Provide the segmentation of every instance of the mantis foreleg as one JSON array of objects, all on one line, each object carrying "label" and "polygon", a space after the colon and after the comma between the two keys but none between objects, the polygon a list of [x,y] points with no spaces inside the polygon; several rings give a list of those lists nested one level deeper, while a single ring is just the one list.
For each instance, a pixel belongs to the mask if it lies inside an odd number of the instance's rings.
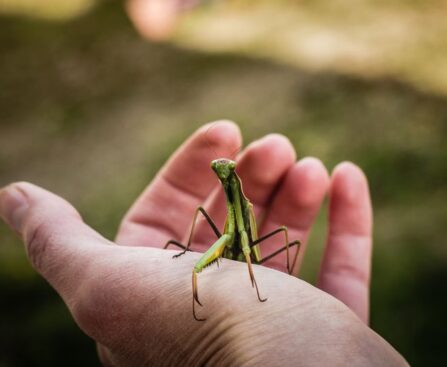
[{"label": "mantis foreleg", "polygon": [[233,240],[233,236],[229,234],[223,234],[202,256],[198,261],[195,266],[192,273],[193,304],[193,314],[194,318],[198,321],[205,321],[205,319],[201,319],[196,316],[195,311],[195,303],[196,301],[201,307],[202,305],[199,300],[198,296],[197,277],[197,273],[199,273],[206,267],[217,261],[221,257],[225,247],[229,245]]}]

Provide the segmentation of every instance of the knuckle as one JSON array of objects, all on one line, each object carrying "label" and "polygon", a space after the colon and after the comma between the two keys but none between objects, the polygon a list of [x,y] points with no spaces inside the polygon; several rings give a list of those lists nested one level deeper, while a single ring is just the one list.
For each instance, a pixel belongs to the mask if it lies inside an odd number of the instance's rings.
[{"label": "knuckle", "polygon": [[339,274],[343,275],[362,284],[369,284],[369,272],[364,269],[360,267],[356,264],[350,262],[346,262],[346,263],[341,264],[338,269],[337,268]]},{"label": "knuckle", "polygon": [[331,277],[336,277],[341,278],[345,281],[347,280],[351,282],[356,282],[364,286],[368,286],[369,282],[369,274],[368,270],[362,268],[357,264],[348,261],[344,261],[338,263],[330,269],[326,270],[326,276]]},{"label": "knuckle", "polygon": [[33,226],[27,235],[26,241],[26,248],[28,257],[32,265],[38,270],[44,269],[44,261],[49,250],[52,241],[52,237],[46,229],[47,225],[44,221]]}]

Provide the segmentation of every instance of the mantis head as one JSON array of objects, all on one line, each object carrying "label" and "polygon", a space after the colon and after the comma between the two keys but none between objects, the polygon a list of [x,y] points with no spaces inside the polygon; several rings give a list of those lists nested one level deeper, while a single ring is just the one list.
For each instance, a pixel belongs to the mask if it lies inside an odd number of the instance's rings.
[{"label": "mantis head", "polygon": [[236,167],[236,162],[233,161],[228,159],[221,158],[219,159],[213,160],[211,163],[211,167],[221,181],[226,181],[229,177],[234,171]]}]

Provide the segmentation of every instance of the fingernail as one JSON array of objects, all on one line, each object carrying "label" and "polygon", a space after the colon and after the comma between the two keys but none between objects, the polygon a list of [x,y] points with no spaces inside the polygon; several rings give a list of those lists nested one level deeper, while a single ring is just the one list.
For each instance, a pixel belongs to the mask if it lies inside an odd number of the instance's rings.
[{"label": "fingernail", "polygon": [[27,210],[29,206],[27,198],[23,192],[13,186],[8,186],[0,190],[0,217],[11,227],[18,232],[20,232],[22,227],[22,223],[24,215]]}]

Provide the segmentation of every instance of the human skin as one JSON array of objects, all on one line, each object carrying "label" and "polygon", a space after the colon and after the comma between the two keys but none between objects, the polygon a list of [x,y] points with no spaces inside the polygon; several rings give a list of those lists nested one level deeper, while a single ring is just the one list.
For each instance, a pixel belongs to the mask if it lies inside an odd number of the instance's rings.
[{"label": "human skin", "polygon": [[[268,297],[268,302],[260,303],[249,281],[246,264],[224,259],[220,269],[212,268],[199,274],[199,294],[204,307],[197,310],[199,316],[208,318],[206,322],[197,322],[192,318],[191,271],[200,254],[188,253],[177,259],[171,259],[177,251],[160,249],[169,238],[185,239],[195,207],[203,202],[214,219],[223,220],[225,204],[217,181],[208,164],[216,155],[229,156],[241,146],[241,137],[237,126],[230,122],[222,121],[202,127],[180,147],[130,209],[123,220],[114,243],[106,239],[85,224],[75,209],[60,197],[29,183],[13,183],[0,191],[0,215],[23,239],[31,264],[60,294],[80,328],[97,342],[101,361],[107,366],[182,365],[355,366],[403,366],[407,363],[389,344],[367,326],[371,244],[371,209],[366,179],[361,170],[351,163],[342,163],[335,168],[330,179],[322,163],[314,158],[305,158],[295,162],[295,151],[286,138],[279,135],[269,135],[249,145],[238,157],[238,167],[246,195],[254,202],[258,216],[265,218],[260,224],[261,234],[280,224],[288,225],[291,239],[301,239],[305,250],[308,235],[323,198],[329,191],[330,207],[326,248],[320,271],[319,289],[285,273],[284,257],[269,263],[275,270],[262,266],[253,266],[262,295]],[[212,235],[201,220],[193,249],[201,252],[212,243]],[[279,244],[273,240],[262,249],[265,255]]]},{"label": "human skin", "polygon": [[175,28],[178,18],[183,11],[192,7],[199,3],[199,0],[127,0],[125,4],[126,9],[129,16],[139,33],[143,36],[153,40],[163,40],[169,38]]}]

